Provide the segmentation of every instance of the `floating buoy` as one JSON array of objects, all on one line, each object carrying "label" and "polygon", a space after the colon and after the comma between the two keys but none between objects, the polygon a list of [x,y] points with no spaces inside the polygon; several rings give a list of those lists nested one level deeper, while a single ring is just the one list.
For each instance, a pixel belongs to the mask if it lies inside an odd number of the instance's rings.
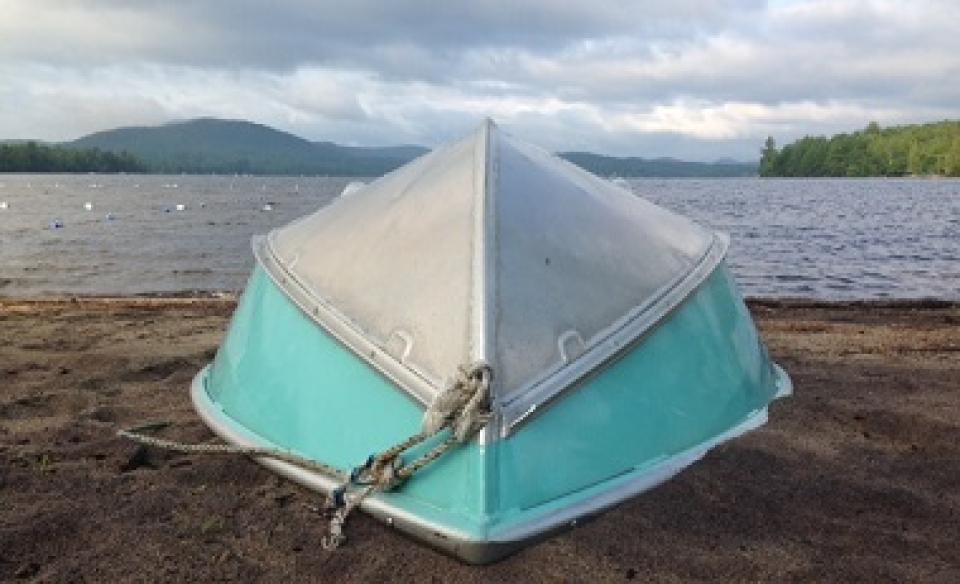
[{"label": "floating buoy", "polygon": [[59,219],[55,219],[49,224],[49,228],[53,230],[60,229],[64,227],[64,225],[63,221]]},{"label": "floating buoy", "polygon": [[264,211],[272,211],[273,209],[273,205],[269,203],[267,203],[263,205],[261,210]]},{"label": "floating buoy", "polygon": [[8,203],[5,201],[0,201],[0,210],[6,210],[8,207]]},{"label": "floating buoy", "polygon": [[91,211],[93,210],[93,206],[92,202],[85,202],[84,205],[84,209],[87,211]]},{"label": "floating buoy", "polygon": [[105,220],[108,221],[113,221],[115,218],[114,214],[110,212],[108,212],[105,216]]},{"label": "floating buoy", "polygon": [[186,205],[184,204],[176,204],[175,209],[178,211],[183,211],[186,209]]},{"label": "floating buoy", "polygon": [[201,202],[199,205],[200,208],[204,208],[206,207],[206,203],[205,202]]}]

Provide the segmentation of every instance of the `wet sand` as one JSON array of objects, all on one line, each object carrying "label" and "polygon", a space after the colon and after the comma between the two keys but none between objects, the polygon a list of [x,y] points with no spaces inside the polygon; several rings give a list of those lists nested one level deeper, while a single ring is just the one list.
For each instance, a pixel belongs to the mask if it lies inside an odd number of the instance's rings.
[{"label": "wet sand", "polygon": [[112,435],[117,428],[160,419],[176,423],[168,435],[192,441],[211,438],[190,408],[189,380],[214,354],[234,305],[231,298],[141,298],[46,301],[0,300],[0,580],[67,581],[457,581],[746,581],[960,581],[960,303],[835,303],[756,301],[750,303],[773,355],[793,375],[796,395],[773,405],[768,426],[720,448],[670,482],[590,522],[489,567],[471,567],[415,543],[360,513],[350,519],[348,546],[332,554],[318,548],[323,524],[310,509],[318,497],[278,478],[246,459],[146,453]]}]

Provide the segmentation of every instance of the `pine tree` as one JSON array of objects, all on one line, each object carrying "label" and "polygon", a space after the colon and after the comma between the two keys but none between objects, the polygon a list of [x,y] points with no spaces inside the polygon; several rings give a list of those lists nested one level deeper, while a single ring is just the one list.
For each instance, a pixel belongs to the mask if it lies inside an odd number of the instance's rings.
[{"label": "pine tree", "polygon": [[960,135],[953,138],[951,146],[946,155],[944,168],[946,176],[960,177]]},{"label": "pine tree", "polygon": [[764,147],[761,151],[762,155],[759,168],[760,176],[776,176],[775,170],[777,162],[778,152],[774,138],[768,135]]}]

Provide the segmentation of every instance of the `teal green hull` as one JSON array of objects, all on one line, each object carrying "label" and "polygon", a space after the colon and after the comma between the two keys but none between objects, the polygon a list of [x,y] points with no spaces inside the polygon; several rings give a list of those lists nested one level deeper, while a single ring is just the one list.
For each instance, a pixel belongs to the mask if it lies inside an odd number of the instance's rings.
[{"label": "teal green hull", "polygon": [[[471,562],[491,561],[524,543],[658,484],[704,454],[709,447],[765,422],[767,405],[777,396],[790,392],[789,378],[771,362],[726,267],[722,264],[674,311],[620,355],[561,394],[503,438],[481,445],[476,440],[444,456],[395,492],[377,495],[364,507],[390,523]],[[419,431],[423,407],[309,319],[258,267],[252,276],[214,363],[200,374],[194,384],[194,401],[203,418],[227,440],[280,447],[348,471],[369,456]],[[269,464],[279,471],[314,488],[325,490],[334,484],[330,477],[312,476],[277,463]]]}]

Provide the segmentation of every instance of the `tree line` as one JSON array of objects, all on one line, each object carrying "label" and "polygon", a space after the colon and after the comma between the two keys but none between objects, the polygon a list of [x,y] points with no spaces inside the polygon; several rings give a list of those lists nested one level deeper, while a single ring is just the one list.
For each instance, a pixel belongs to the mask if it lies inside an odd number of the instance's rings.
[{"label": "tree line", "polygon": [[665,158],[648,159],[636,157],[620,158],[584,152],[560,152],[559,156],[589,171],[602,176],[635,177],[739,177],[756,176],[757,168],[756,163],[722,162],[696,162]]},{"label": "tree line", "polygon": [[760,175],[767,177],[835,177],[960,176],[960,121],[943,121],[928,124],[881,128],[877,122],[871,122],[864,130],[836,135],[830,138],[807,136],[779,149],[772,137],[768,137],[761,152]]},{"label": "tree line", "polygon": [[126,152],[117,153],[95,149],[76,149],[59,146],[51,146],[29,141],[30,142],[0,144],[0,172],[15,172],[38,173],[47,172],[70,173],[90,172],[105,173],[130,172],[147,172],[147,166],[136,157]]}]

